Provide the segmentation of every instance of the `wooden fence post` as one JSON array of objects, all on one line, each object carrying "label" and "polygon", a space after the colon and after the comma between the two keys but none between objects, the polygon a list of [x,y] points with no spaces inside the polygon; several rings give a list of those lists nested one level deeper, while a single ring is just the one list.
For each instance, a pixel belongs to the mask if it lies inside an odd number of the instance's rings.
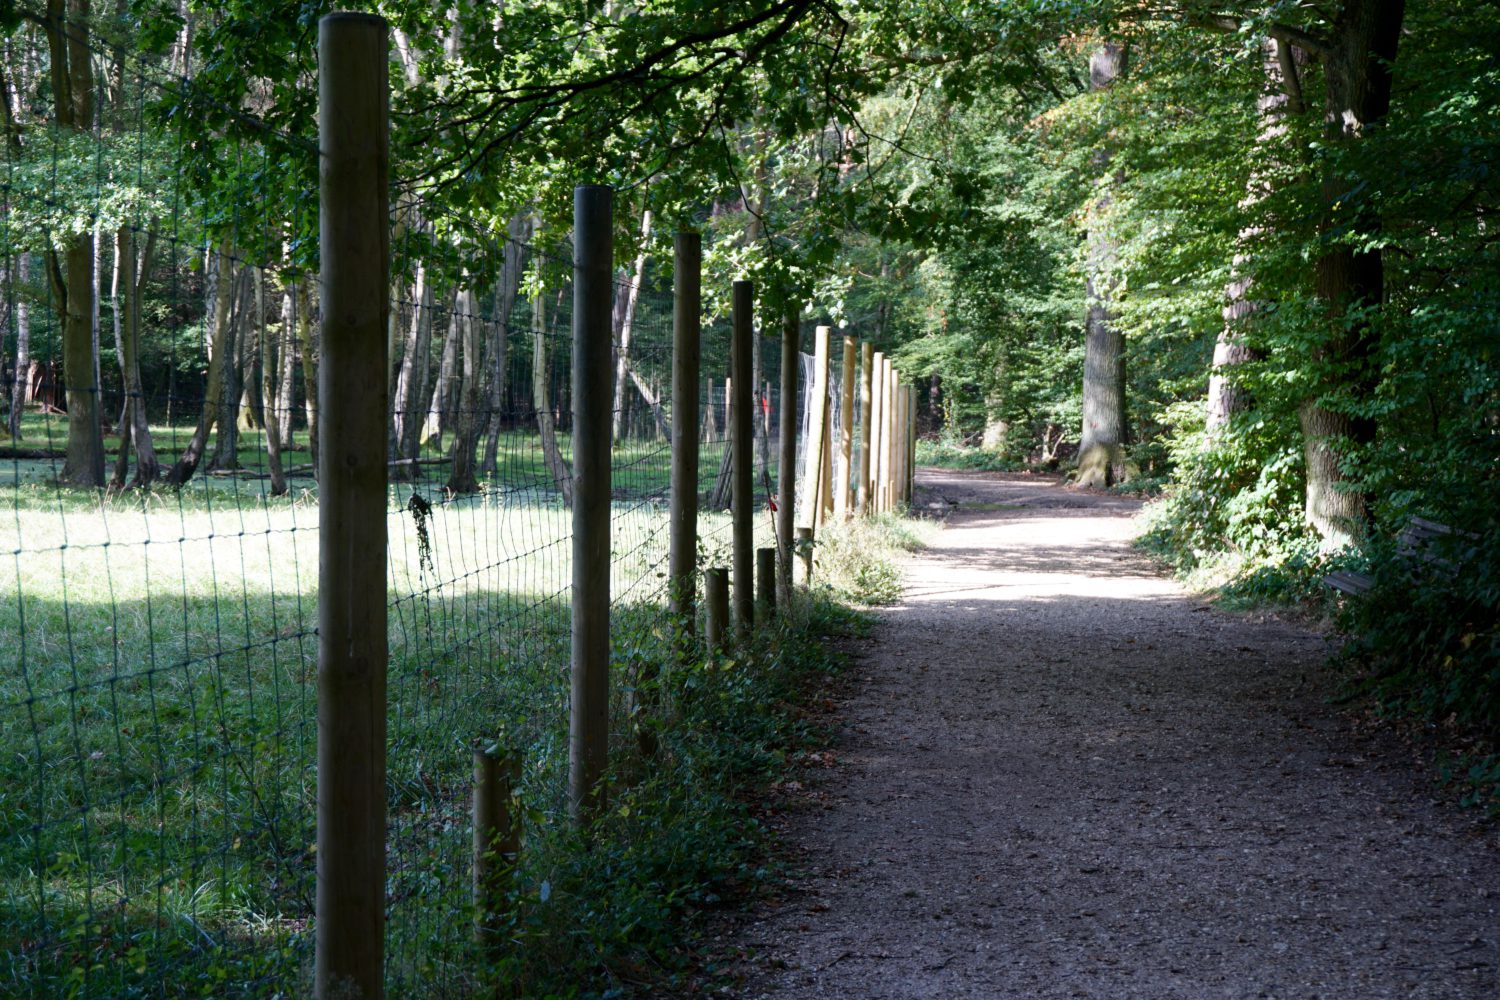
[{"label": "wooden fence post", "polygon": [[382,17],[335,12],[319,23],[320,216],[323,324],[319,373],[319,627],[315,996],[373,1000],[384,996],[387,618],[387,327],[389,308],[388,28]]},{"label": "wooden fence post", "polygon": [[500,922],[506,914],[512,879],[519,855],[522,817],[514,805],[521,774],[521,758],[513,752],[475,746],[474,752],[472,858],[475,934],[480,947],[493,948],[501,939]]},{"label": "wooden fence post", "polygon": [[754,283],[742,279],[733,284],[731,353],[733,398],[731,408],[732,448],[733,624],[737,641],[747,642],[754,627],[754,560],[753,521],[755,512],[754,483],[754,412],[752,393],[755,382],[752,371]]},{"label": "wooden fence post", "polygon": [[795,509],[797,410],[797,389],[800,372],[800,308],[789,304],[783,321],[781,391],[779,408],[780,438],[777,526],[780,555],[778,563],[780,602],[785,612],[791,610]]},{"label": "wooden fence post", "polygon": [[573,401],[573,551],[569,801],[574,823],[586,827],[605,807],[604,775],[607,767],[610,641],[610,534],[611,466],[613,236],[611,188],[600,185],[579,185],[574,193]]},{"label": "wooden fence post", "polygon": [[725,650],[729,617],[729,570],[723,566],[704,569],[706,614],[705,635],[706,654],[710,657],[718,655]]},{"label": "wooden fence post", "polygon": [[774,617],[777,603],[777,550],[773,547],[762,547],[756,549],[757,601],[760,611],[760,621],[769,623]]},{"label": "wooden fence post", "polygon": [[886,429],[884,384],[885,358],[883,352],[875,351],[872,360],[871,392],[872,404],[869,471],[869,513],[878,513],[883,509],[880,489],[881,475],[881,458],[883,451],[883,437]]},{"label": "wooden fence post", "polygon": [[871,512],[870,483],[873,467],[871,461],[872,427],[872,373],[875,357],[872,342],[863,342],[861,354],[859,410],[859,431],[860,437],[856,505],[859,515],[864,516]]},{"label": "wooden fence post", "polygon": [[701,234],[686,231],[675,234],[673,355],[672,446],[669,559],[669,599],[679,659],[689,655],[695,625],[698,492],[699,488],[699,403],[697,391],[701,354],[700,333],[701,311]]},{"label": "wooden fence post", "polygon": [[809,410],[809,444],[804,467],[804,508],[802,524],[815,530],[821,519],[825,434],[828,422],[828,344],[830,327],[818,326],[815,331],[813,380],[810,389],[812,393]]},{"label": "wooden fence post", "polygon": [[835,495],[834,499],[835,515],[840,521],[848,519],[851,514],[854,486],[852,473],[855,385],[857,366],[857,347],[854,337],[844,336],[843,343],[839,450],[837,468],[834,480]]},{"label": "wooden fence post", "polygon": [[916,387],[908,387],[909,397],[907,439],[907,459],[905,469],[906,474],[905,495],[908,505],[912,502],[914,490],[916,441],[917,435],[917,412],[919,396]]},{"label": "wooden fence post", "polygon": [[804,586],[810,586],[812,581],[814,556],[814,533],[813,528],[806,526],[796,528],[797,543],[804,569],[803,578]]}]

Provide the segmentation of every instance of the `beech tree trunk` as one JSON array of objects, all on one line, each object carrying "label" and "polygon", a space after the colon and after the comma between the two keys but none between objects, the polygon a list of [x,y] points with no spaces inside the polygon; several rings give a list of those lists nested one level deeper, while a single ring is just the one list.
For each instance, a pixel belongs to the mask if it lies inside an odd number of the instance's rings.
[{"label": "beech tree trunk", "polygon": [[503,425],[511,316],[516,303],[523,266],[522,242],[529,232],[529,221],[523,216],[516,216],[509,222],[507,239],[503,249],[501,279],[496,288],[495,323],[491,329],[492,345],[487,359],[488,371],[487,400],[490,408],[484,455],[479,467],[482,473],[493,477],[498,475],[498,448]]},{"label": "beech tree trunk", "polygon": [[[1118,284],[1114,274],[1118,247],[1107,218],[1111,201],[1108,193],[1110,152],[1106,147],[1097,152],[1095,162],[1101,171],[1100,192],[1091,206],[1087,240],[1085,363],[1082,397],[1082,423],[1077,479],[1079,486],[1106,487],[1125,478],[1126,421],[1125,416],[1125,347],[1123,334],[1116,327],[1110,302]],[[1090,87],[1097,91],[1109,88],[1126,72],[1126,51],[1123,45],[1106,43],[1090,57]]]},{"label": "beech tree trunk", "polygon": [[[1253,280],[1244,271],[1249,263],[1248,246],[1262,231],[1256,225],[1239,232],[1240,251],[1234,256],[1232,277],[1225,289],[1226,304],[1222,312],[1224,323],[1217,336],[1210,371],[1205,420],[1208,440],[1212,441],[1236,413],[1248,407],[1248,397],[1235,379],[1234,368],[1257,357],[1245,340],[1245,325],[1263,306],[1249,296]],[[1257,157],[1263,162],[1277,156],[1277,143],[1286,131],[1285,117],[1304,115],[1306,108],[1302,93],[1299,64],[1306,56],[1279,39],[1266,39],[1263,49],[1267,86],[1257,103],[1262,128],[1257,137]],[[1264,166],[1252,171],[1240,208],[1251,209],[1269,194],[1275,171]]]},{"label": "beech tree trunk", "polygon": [[17,441],[21,439],[21,419],[25,406],[31,402],[31,382],[28,376],[31,364],[30,351],[30,304],[27,297],[29,293],[30,258],[28,253],[22,252],[18,256],[15,266],[15,280],[12,285],[13,295],[13,313],[16,325],[16,343],[15,362],[8,427],[11,438]]},{"label": "beech tree trunk", "polygon": [[160,475],[160,463],[155,451],[146,411],[139,362],[140,306],[142,291],[149,272],[155,241],[155,231],[149,231],[138,261],[133,230],[127,225],[120,228],[116,234],[117,292],[123,292],[123,305],[117,293],[114,310],[116,317],[115,325],[124,399],[120,427],[121,445],[112,485],[116,488],[124,488],[127,472],[129,454],[133,446],[136,457],[136,473],[132,485],[137,488],[148,487]]},{"label": "beech tree trunk", "polygon": [[[1374,439],[1374,422],[1344,410],[1335,410],[1325,402],[1334,394],[1368,399],[1376,378],[1373,361],[1377,338],[1367,319],[1368,310],[1384,302],[1384,266],[1377,238],[1382,224],[1373,207],[1348,194],[1359,189],[1357,180],[1333,167],[1328,168],[1322,184],[1324,232],[1344,232],[1315,263],[1315,293],[1326,304],[1330,331],[1312,359],[1321,372],[1315,391],[1300,407],[1307,475],[1306,517],[1330,548],[1347,545],[1362,533],[1368,516],[1365,500],[1351,482],[1349,462],[1354,452]],[[1392,76],[1404,14],[1404,0],[1346,0],[1334,24],[1332,37],[1323,57],[1325,88],[1325,138],[1332,148],[1357,141],[1366,127],[1381,120],[1390,108]]]},{"label": "beech tree trunk", "polygon": [[482,319],[476,315],[477,303],[472,290],[466,288],[456,299],[456,320],[449,337],[461,338],[462,358],[462,381],[455,423],[455,434],[452,447],[450,473],[446,488],[452,493],[472,493],[480,490],[476,475],[476,452],[479,436],[486,423],[485,415],[480,412],[483,396],[481,346],[484,340]]},{"label": "beech tree trunk", "polygon": [[233,266],[227,237],[210,263],[209,269],[212,315],[208,352],[209,356],[203,405],[196,428],[183,452],[166,477],[168,484],[183,485],[191,479],[202,459],[210,433],[219,415],[223,389],[222,371],[226,351],[233,284]]},{"label": "beech tree trunk", "polygon": [[314,470],[318,468],[319,443],[317,360],[311,313],[311,283],[303,276],[298,278],[293,299],[296,313],[295,327],[300,350],[303,375],[310,461]]},{"label": "beech tree trunk", "polygon": [[615,374],[612,421],[612,441],[619,441],[622,435],[626,393],[626,384],[633,324],[647,259],[646,247],[652,224],[652,212],[648,209],[642,214],[641,249],[634,263],[631,281],[625,296],[616,296],[614,309],[615,357]]},{"label": "beech tree trunk", "polygon": [[573,500],[572,470],[562,456],[557,440],[550,393],[550,370],[544,294],[539,289],[533,301],[533,355],[532,384],[533,404],[546,466],[566,506],[571,507]]},{"label": "beech tree trunk", "polygon": [[275,349],[275,338],[267,327],[265,311],[265,278],[263,269],[254,269],[254,293],[255,325],[259,331],[263,426],[272,496],[286,495],[288,487],[281,459],[281,435],[274,391],[280,368]]}]

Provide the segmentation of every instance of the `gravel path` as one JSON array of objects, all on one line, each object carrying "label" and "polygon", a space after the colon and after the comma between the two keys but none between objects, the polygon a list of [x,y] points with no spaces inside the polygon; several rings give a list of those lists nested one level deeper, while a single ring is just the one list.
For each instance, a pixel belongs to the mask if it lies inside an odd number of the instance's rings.
[{"label": "gravel path", "polygon": [[1189,596],[1129,548],[1136,503],[1120,498],[1074,493],[1034,476],[923,471],[918,503],[953,507],[937,543],[908,562],[905,600],[883,612],[872,641],[860,644],[832,765],[792,796],[786,835],[803,874],[795,890],[730,934],[730,947],[745,956],[735,996],[788,998],[1127,997],[1500,997],[1500,857],[1494,829],[1433,798],[1430,778],[1391,737],[1359,735],[1328,706],[1327,639],[1299,625],[1225,614]]}]

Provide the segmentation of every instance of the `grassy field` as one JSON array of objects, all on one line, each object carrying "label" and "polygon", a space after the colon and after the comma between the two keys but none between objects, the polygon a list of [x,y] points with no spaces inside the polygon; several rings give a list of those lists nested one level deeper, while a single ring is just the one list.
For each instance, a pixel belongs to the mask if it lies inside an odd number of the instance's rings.
[{"label": "grassy field", "polygon": [[[0,572],[0,644],[8,653],[0,684],[0,936],[0,995],[108,997],[306,994],[313,888],[317,531],[316,484],[297,479],[289,496],[270,498],[265,480],[203,476],[184,489],[102,495],[61,491],[50,483],[54,459],[0,461],[0,550],[11,564]],[[444,469],[425,466],[422,483],[393,485],[387,526],[390,543],[390,981],[393,995],[467,991],[473,973],[463,924],[468,895],[467,775],[472,741],[502,738],[526,752],[525,800],[544,824],[560,822],[565,773],[570,512],[558,501],[534,435],[506,434],[498,478],[477,495],[447,496],[440,488]],[[668,450],[656,441],[620,446],[612,527],[619,740],[632,741],[628,696],[635,664],[662,656]],[[704,560],[727,563],[728,517],[708,512],[700,524]],[[60,429],[28,425],[25,446],[38,448]],[[259,435],[246,435],[240,465],[254,469]],[[704,447],[705,487],[717,469],[716,445]],[[432,504],[420,519],[406,507],[414,491]],[[756,544],[770,544],[770,518],[759,517]]]}]

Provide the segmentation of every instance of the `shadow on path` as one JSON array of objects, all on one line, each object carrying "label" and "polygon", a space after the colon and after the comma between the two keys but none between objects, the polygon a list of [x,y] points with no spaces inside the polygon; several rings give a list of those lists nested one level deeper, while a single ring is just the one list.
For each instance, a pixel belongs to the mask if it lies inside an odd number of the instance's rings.
[{"label": "shadow on path", "polygon": [[793,893],[740,927],[734,944],[746,955],[738,996],[792,998],[1083,997],[1500,997],[1500,871],[1493,832],[1431,800],[1429,779],[1399,749],[1353,736],[1328,706],[1327,639],[1299,625],[1228,615],[1193,599],[1129,548],[1134,501],[1074,492],[1037,477],[921,470],[918,503],[951,511],[938,542],[906,565],[906,593],[857,656],[834,766],[794,809],[786,835],[806,874]]}]

